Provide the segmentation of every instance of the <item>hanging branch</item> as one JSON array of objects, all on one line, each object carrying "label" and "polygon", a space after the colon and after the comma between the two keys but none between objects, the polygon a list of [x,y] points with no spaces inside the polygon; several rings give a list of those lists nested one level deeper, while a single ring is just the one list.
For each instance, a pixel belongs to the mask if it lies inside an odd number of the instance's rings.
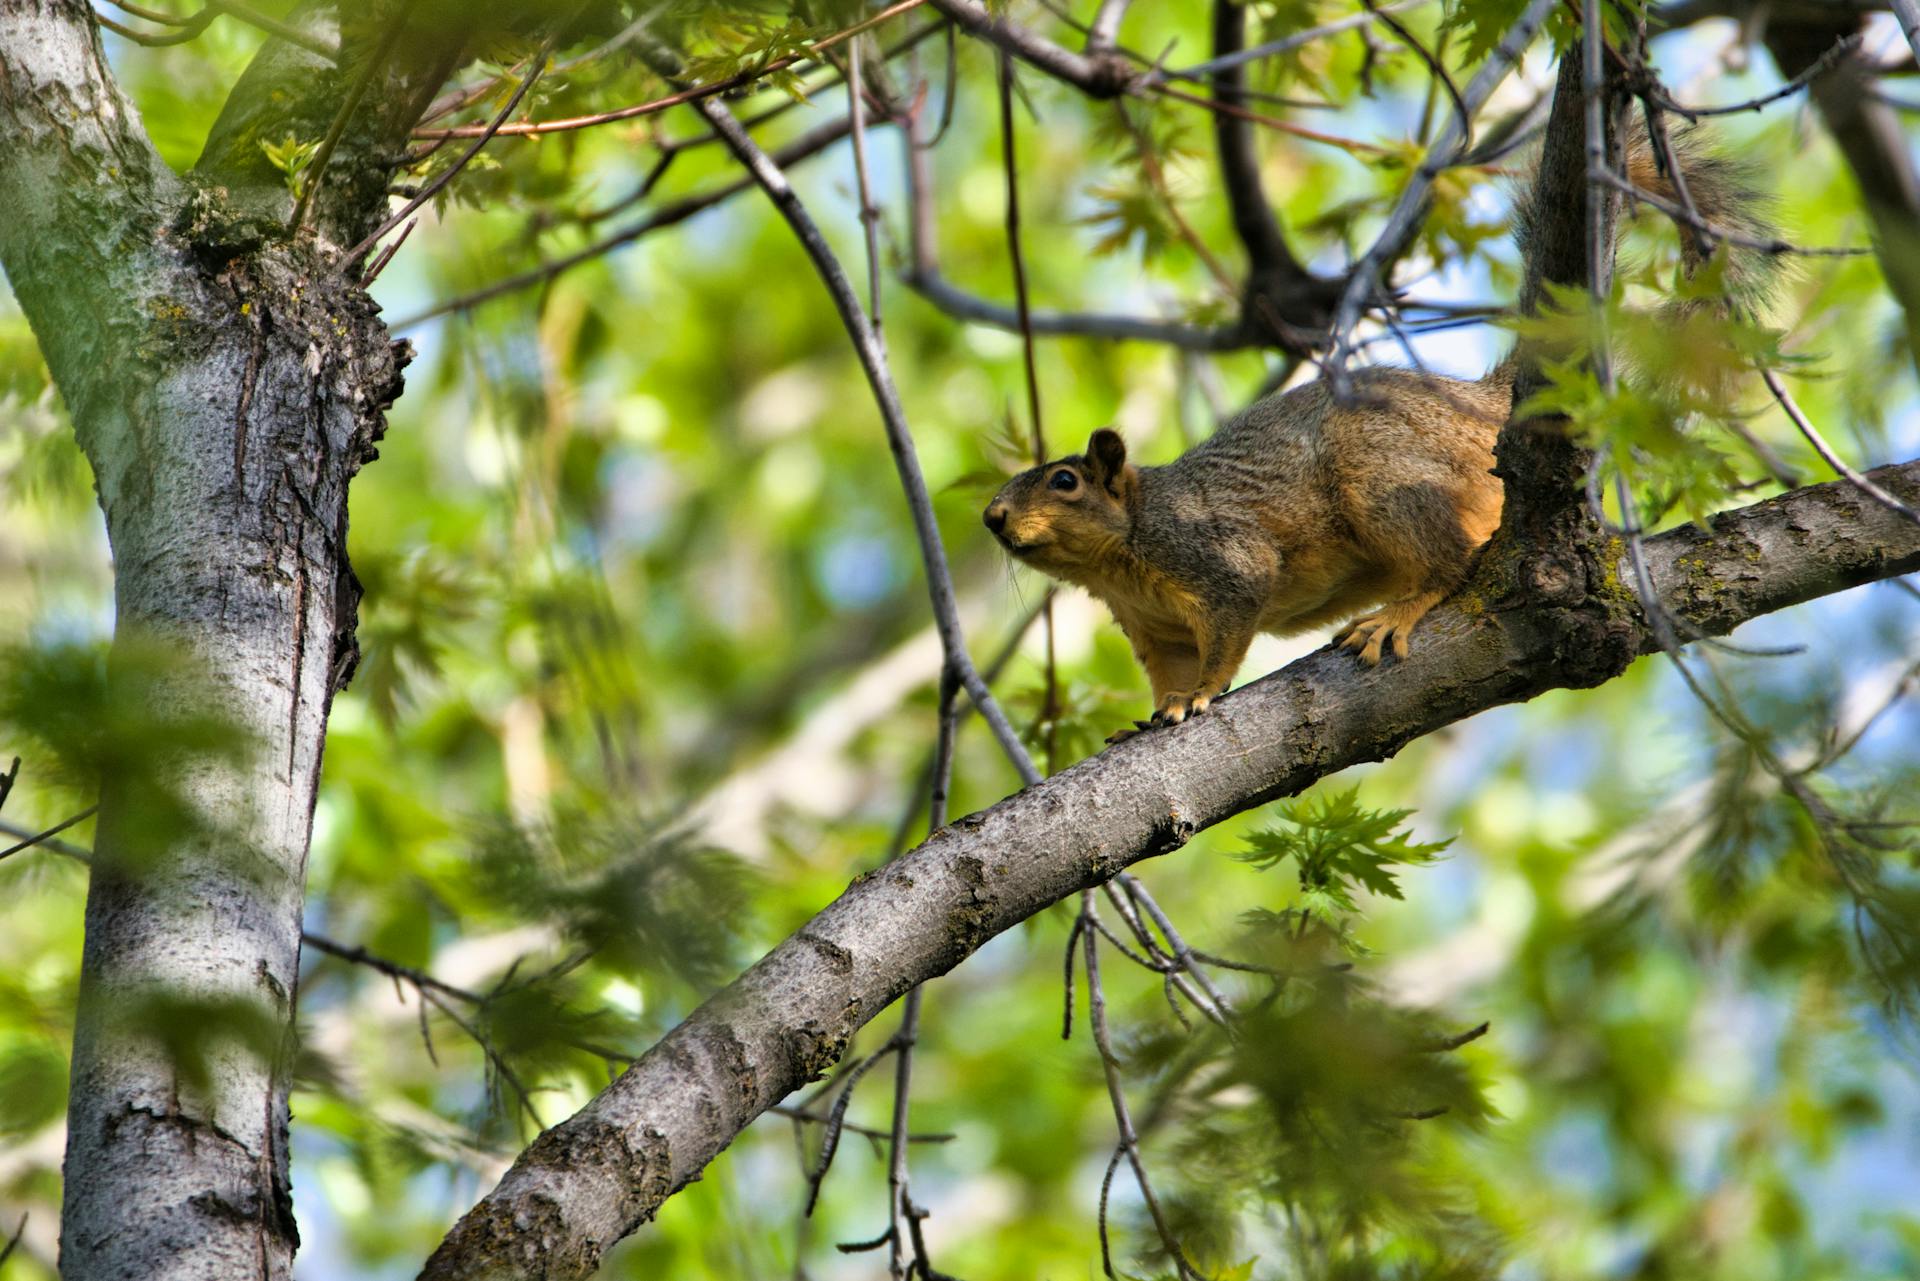
[{"label": "hanging branch", "polygon": [[[1139,1150],[1139,1139],[1124,1092],[1118,1057],[1112,1049],[1099,967],[1097,930],[1087,929],[1080,932],[1088,984],[1088,1019],[1120,1135],[1117,1152],[1125,1155],[1163,1246],[1174,1263],[1181,1281],[1199,1281],[1199,1275],[1187,1259],[1166,1218]],[[1110,1162],[1108,1175],[1103,1185],[1099,1219],[1104,1271],[1110,1281],[1119,1281],[1119,1274],[1113,1269],[1106,1229],[1106,1192],[1115,1162]],[[1098,919],[1089,890],[1081,896],[1081,917],[1090,921]]]},{"label": "hanging branch", "polygon": [[[1017,765],[1027,758],[1016,733],[966,652],[943,546],[909,428],[881,346],[835,256],[783,174],[722,105],[711,99],[700,99],[695,105],[747,168],[791,226],[828,289],[852,340],[881,412],[882,420],[914,521],[938,633],[951,671],[982,713],[1005,752]],[[1021,774],[1026,781],[1038,781],[1030,760]]]}]

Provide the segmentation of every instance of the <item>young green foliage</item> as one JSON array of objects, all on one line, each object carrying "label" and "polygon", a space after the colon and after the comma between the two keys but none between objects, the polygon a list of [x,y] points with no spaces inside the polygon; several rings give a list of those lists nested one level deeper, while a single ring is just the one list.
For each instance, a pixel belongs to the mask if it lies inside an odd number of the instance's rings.
[{"label": "young green foliage", "polygon": [[1249,848],[1234,856],[1261,869],[1271,869],[1290,859],[1297,864],[1304,910],[1332,923],[1336,913],[1350,914],[1359,910],[1354,895],[1358,889],[1395,899],[1403,899],[1393,868],[1430,865],[1452,842],[1416,843],[1402,827],[1411,810],[1370,810],[1358,804],[1358,785],[1344,792],[1315,796],[1280,805],[1279,814],[1291,828],[1266,828],[1248,834]]}]

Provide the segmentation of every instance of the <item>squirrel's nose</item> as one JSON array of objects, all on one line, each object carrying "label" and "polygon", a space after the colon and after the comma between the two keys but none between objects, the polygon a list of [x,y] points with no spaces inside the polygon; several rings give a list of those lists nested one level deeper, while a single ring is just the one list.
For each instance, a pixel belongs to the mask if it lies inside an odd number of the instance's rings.
[{"label": "squirrel's nose", "polygon": [[984,524],[993,532],[997,534],[1002,531],[1009,511],[1004,503],[995,501],[986,508],[983,517]]}]

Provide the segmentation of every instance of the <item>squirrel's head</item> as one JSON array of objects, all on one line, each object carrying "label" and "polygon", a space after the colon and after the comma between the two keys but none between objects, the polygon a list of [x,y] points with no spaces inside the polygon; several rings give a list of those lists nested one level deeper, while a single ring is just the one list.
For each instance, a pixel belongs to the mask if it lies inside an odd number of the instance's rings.
[{"label": "squirrel's head", "polygon": [[985,509],[982,520],[1012,555],[1043,572],[1067,577],[1108,560],[1131,533],[1139,482],[1139,471],[1127,461],[1125,443],[1116,431],[1104,428],[1094,433],[1084,454],[1065,457],[1025,471],[1008,481]]}]

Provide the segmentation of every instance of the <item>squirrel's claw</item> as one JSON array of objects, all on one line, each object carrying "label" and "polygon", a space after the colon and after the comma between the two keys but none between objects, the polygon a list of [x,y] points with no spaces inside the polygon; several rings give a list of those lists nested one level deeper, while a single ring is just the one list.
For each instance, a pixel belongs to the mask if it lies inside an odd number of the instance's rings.
[{"label": "squirrel's claw", "polygon": [[1369,666],[1377,666],[1383,657],[1382,651],[1384,643],[1391,641],[1393,653],[1398,659],[1405,659],[1409,652],[1409,638],[1412,628],[1411,622],[1404,622],[1393,616],[1390,610],[1356,619],[1348,632],[1336,639],[1336,644],[1345,649],[1358,650],[1360,660]]},{"label": "squirrel's claw", "polygon": [[1211,701],[1211,695],[1200,694],[1196,695],[1167,695],[1149,719],[1135,721],[1135,728],[1119,730],[1107,737],[1106,741],[1109,745],[1124,741],[1142,732],[1177,725],[1205,711]]},{"label": "squirrel's claw", "polygon": [[1158,727],[1177,725],[1205,711],[1212,699],[1208,694],[1175,694],[1166,696],[1151,718],[1151,726]]}]

